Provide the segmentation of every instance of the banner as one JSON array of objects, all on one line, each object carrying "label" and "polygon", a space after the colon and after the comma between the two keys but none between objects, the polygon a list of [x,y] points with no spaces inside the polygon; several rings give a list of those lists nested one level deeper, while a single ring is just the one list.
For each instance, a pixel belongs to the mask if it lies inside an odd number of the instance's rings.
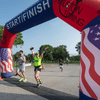
[{"label": "banner", "polygon": [[8,22],[7,22],[5,26],[8,31],[12,33],[17,33],[23,31],[32,27],[40,24],[47,21],[52,19],[56,17],[53,12],[52,4],[52,0],[38,0],[37,2],[28,8],[18,15],[12,19]]},{"label": "banner", "polygon": [[[100,0],[53,0],[53,10],[55,15],[63,20],[73,27],[81,32],[84,28],[92,26],[100,23]],[[96,20],[94,21],[93,21],[94,19]],[[98,18],[96,19],[94,18]],[[88,23],[88,26],[87,25]]]}]

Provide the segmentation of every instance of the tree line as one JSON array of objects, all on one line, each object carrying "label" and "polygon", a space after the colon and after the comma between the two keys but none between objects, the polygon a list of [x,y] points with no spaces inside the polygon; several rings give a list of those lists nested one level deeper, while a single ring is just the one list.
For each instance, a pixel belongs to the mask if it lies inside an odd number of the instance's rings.
[{"label": "tree line", "polygon": [[[39,48],[39,51],[38,49],[40,56],[46,47],[47,47],[49,48],[45,51],[42,61],[44,62],[51,61],[55,61],[56,62],[60,60],[58,59],[66,60],[67,56],[69,59],[69,54],[66,49],[67,48],[66,45],[61,45],[57,47],[53,47],[50,45],[43,45]],[[35,60],[34,59],[32,54],[25,55],[24,53],[24,57],[25,56],[27,60],[31,61]],[[13,55],[13,59],[14,61],[18,60],[19,54],[19,52],[17,52]]]},{"label": "tree line", "polygon": [[[42,61],[43,62],[48,62],[46,63],[51,62],[53,62],[58,63],[60,58],[61,59],[64,61],[62,62],[67,61],[80,61],[80,55],[75,56],[71,56],[71,58],[67,50],[67,46],[66,45],[62,45],[55,47],[50,46],[52,45],[42,45],[39,49],[39,51],[38,49],[40,56],[41,54],[44,50],[46,47],[50,47],[45,51]],[[26,56],[27,61],[31,62],[34,61],[33,55],[31,54],[25,55],[24,53],[25,58]],[[19,56],[19,52],[16,52],[13,56],[13,60],[16,61],[17,61]]]}]

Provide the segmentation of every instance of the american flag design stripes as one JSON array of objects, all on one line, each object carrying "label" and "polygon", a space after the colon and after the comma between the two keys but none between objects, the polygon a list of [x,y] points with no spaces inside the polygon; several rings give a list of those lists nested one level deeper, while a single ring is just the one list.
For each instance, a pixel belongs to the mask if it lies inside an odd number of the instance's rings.
[{"label": "american flag design stripes", "polygon": [[87,96],[91,98],[91,99],[88,100],[100,100],[100,25],[94,25],[96,26],[92,26],[83,30],[82,33],[81,51],[81,56],[80,61],[81,59],[80,68],[80,91]]},{"label": "american flag design stripes", "polygon": [[6,73],[13,72],[13,64],[12,53],[12,49],[6,48],[0,48],[0,61],[1,73]]}]

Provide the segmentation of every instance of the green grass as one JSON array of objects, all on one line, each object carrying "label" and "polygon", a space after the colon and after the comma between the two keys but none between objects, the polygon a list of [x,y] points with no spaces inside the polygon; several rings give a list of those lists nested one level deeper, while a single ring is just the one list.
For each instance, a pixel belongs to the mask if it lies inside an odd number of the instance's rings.
[{"label": "green grass", "polygon": [[73,61],[67,62],[70,64],[79,64],[81,62],[79,61],[75,61],[77,62]]},{"label": "green grass", "polygon": [[[66,63],[71,64],[79,64],[81,62],[79,61],[74,62],[76,61],[70,61],[65,63],[66,65]],[[45,65],[54,64],[54,63],[43,63],[41,63]],[[57,64],[59,63],[55,63],[56,64]]]},{"label": "green grass", "polygon": [[[49,65],[51,63],[41,63],[41,65]],[[34,66],[34,63],[32,63],[32,66]],[[52,62],[51,64],[53,64]]]},{"label": "green grass", "polygon": [[18,67],[18,63],[13,63],[13,68],[14,68]]},{"label": "green grass", "polygon": [[[69,61],[68,64],[79,64],[81,62],[79,61],[75,61],[77,62],[73,61]],[[46,65],[55,64],[53,63],[49,63],[51,62],[47,63],[43,63],[40,65]],[[18,67],[18,63],[13,63],[13,67],[15,68]],[[34,63],[32,63],[32,66],[34,66]],[[57,64],[59,63],[54,63]],[[67,63],[67,62],[66,61],[66,63]]]}]

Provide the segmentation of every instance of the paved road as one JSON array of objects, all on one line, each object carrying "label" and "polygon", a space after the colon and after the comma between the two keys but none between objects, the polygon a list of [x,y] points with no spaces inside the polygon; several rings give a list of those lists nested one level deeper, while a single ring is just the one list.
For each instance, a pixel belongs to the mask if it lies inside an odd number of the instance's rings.
[{"label": "paved road", "polygon": [[[25,71],[28,81],[27,83],[19,83],[18,81],[19,77],[18,76],[14,76],[11,78],[4,80],[6,81],[1,80],[0,83],[0,100],[78,100],[79,96],[79,65],[77,64],[71,64],[69,65],[64,65],[64,71],[62,72],[61,73],[58,65],[47,65],[45,66],[45,70],[41,70],[43,71],[40,73],[41,80],[43,81],[43,85],[38,90],[36,87],[36,82],[34,78],[34,68],[32,67],[26,67],[26,73]],[[14,71],[16,71],[15,69]]]}]

